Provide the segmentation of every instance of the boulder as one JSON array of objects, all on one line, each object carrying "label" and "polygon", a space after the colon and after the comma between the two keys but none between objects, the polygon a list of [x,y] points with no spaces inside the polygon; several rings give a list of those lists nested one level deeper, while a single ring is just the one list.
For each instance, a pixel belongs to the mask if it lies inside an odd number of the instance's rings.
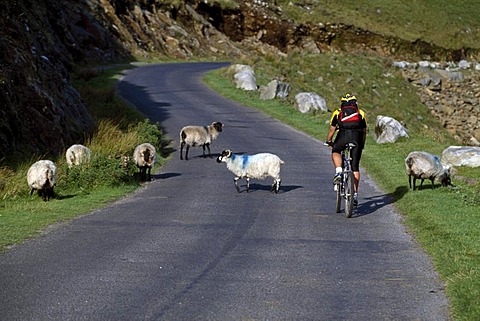
[{"label": "boulder", "polygon": [[234,80],[236,87],[236,88],[248,91],[253,91],[257,89],[255,74],[249,71],[245,70],[246,71],[241,71],[235,74],[234,76]]},{"label": "boulder", "polygon": [[264,100],[269,100],[273,99],[277,97],[283,99],[287,97],[290,90],[290,85],[287,83],[282,82],[276,79],[274,79],[265,86],[261,86],[259,90],[260,92],[260,98]]},{"label": "boulder", "polygon": [[387,116],[383,116],[379,115],[376,120],[375,132],[375,136],[376,142],[380,144],[387,143],[394,143],[398,138],[403,137],[408,137],[408,133],[402,124],[393,118]]},{"label": "boulder", "polygon": [[451,146],[447,148],[442,152],[441,162],[445,166],[449,165],[454,166],[461,166],[476,167],[480,167],[480,147],[468,146]]},{"label": "boulder", "polygon": [[227,70],[228,73],[233,74],[239,73],[245,71],[245,72],[249,72],[253,74],[255,74],[253,68],[247,65],[241,64],[233,64],[229,66]]},{"label": "boulder", "polygon": [[313,110],[327,111],[328,109],[326,104],[326,100],[322,97],[315,93],[303,92],[305,93],[300,93],[295,96],[295,108],[302,113],[307,113]]}]

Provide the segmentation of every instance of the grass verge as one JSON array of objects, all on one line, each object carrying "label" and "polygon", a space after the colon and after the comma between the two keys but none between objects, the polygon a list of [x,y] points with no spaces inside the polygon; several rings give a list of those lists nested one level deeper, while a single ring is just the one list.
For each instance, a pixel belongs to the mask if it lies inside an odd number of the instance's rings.
[{"label": "grass verge", "polygon": [[[249,61],[255,71],[258,85],[265,85],[275,76],[285,75],[294,89],[290,96],[299,91],[313,91],[323,96],[332,110],[338,105],[339,97],[346,92],[352,92],[357,95],[361,107],[365,110],[370,121],[370,132],[361,165],[386,193],[394,197],[394,204],[404,218],[407,226],[429,255],[446,286],[446,292],[451,304],[451,313],[455,320],[480,320],[480,268],[480,224],[477,218],[480,199],[479,187],[480,173],[477,169],[458,168],[453,180],[454,188],[432,188],[428,182],[416,192],[409,190],[404,161],[410,151],[423,150],[439,155],[443,149],[454,143],[438,122],[429,115],[427,110],[418,99],[415,89],[406,83],[398,72],[381,59],[359,56],[344,56],[336,54],[325,54],[319,57],[293,56],[283,61],[273,59]],[[295,111],[291,100],[261,101],[258,92],[249,92],[235,89],[232,76],[224,69],[211,72],[205,78],[206,83],[224,96],[260,110],[320,140],[324,140],[327,132],[330,113],[320,113],[302,114]],[[409,138],[400,140],[396,143],[379,145],[374,141],[372,126],[377,115],[386,115],[408,124]]]},{"label": "grass verge", "polygon": [[90,163],[68,169],[64,152],[52,159],[57,167],[57,185],[55,189],[55,198],[46,203],[35,194],[31,196],[26,180],[26,174],[31,164],[45,156],[39,155],[31,155],[30,159],[23,163],[8,164],[0,163],[0,252],[41,233],[44,228],[52,224],[72,219],[120,198],[138,188],[141,184],[138,171],[131,158],[134,149],[139,143],[150,142],[155,146],[159,155],[156,167],[161,167],[168,156],[166,142],[158,124],[154,124],[147,120],[137,111],[115,96],[114,86],[126,66],[100,70],[92,68],[85,68],[78,71],[75,75],[74,85],[84,98],[87,106],[96,119],[96,132],[81,143],[93,150]]}]

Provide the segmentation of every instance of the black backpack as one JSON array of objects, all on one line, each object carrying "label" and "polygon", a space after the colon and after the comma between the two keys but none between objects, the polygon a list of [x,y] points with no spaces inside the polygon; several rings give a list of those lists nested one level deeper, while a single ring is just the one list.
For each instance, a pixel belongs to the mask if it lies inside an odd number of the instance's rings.
[{"label": "black backpack", "polygon": [[356,102],[348,102],[342,104],[340,111],[338,115],[338,121],[340,128],[348,129],[352,129],[359,128],[361,120],[360,113],[358,108]]}]

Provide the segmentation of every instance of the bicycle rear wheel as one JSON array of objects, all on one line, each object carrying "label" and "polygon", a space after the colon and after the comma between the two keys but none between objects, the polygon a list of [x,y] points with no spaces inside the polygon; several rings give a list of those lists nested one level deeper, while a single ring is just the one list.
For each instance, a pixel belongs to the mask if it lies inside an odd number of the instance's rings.
[{"label": "bicycle rear wheel", "polygon": [[340,213],[341,209],[341,203],[342,197],[341,184],[337,184],[335,185],[336,189],[336,213]]},{"label": "bicycle rear wheel", "polygon": [[351,218],[353,211],[353,205],[354,185],[354,175],[352,171],[348,172],[346,177],[345,180],[345,214],[347,218]]}]

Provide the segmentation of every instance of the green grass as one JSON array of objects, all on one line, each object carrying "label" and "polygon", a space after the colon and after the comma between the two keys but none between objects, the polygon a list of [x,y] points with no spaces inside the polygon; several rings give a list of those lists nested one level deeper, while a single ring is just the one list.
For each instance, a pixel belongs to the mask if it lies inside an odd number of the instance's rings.
[{"label": "green grass", "polygon": [[[425,182],[423,187],[416,191],[409,190],[404,161],[407,154],[414,150],[424,150],[438,155],[454,141],[417,98],[416,91],[388,63],[378,58],[325,54],[320,56],[291,56],[286,60],[258,59],[249,63],[255,70],[258,85],[266,85],[273,76],[285,75],[293,89],[291,96],[300,91],[313,91],[327,99],[328,106],[332,111],[339,103],[339,97],[346,92],[353,92],[357,97],[362,108],[366,111],[370,126],[367,143],[362,160],[362,167],[381,187],[387,193],[395,198],[394,204],[404,218],[406,225],[429,255],[446,285],[446,292],[451,303],[451,312],[455,320],[480,320],[480,242],[480,222],[477,217],[480,203],[480,173],[479,169],[458,168],[453,180],[454,187],[431,189],[429,180]],[[233,86],[232,75],[224,70],[210,72],[204,79],[208,85],[227,97],[258,109],[314,137],[323,141],[328,130],[329,113],[302,114],[294,110],[292,99],[265,101],[259,99],[259,93],[238,90]],[[377,144],[372,136],[376,115],[388,115],[406,124],[411,138],[402,138],[394,144]]]},{"label": "green grass", "polygon": [[480,7],[476,1],[464,0],[451,1],[447,0],[344,0],[340,2],[336,0],[321,0],[310,4],[310,11],[301,6],[289,5],[293,1],[287,0],[278,0],[277,4],[281,5],[285,14],[298,22],[311,22],[315,23],[340,22],[348,25],[352,25],[375,33],[402,38],[410,41],[421,40],[451,49],[472,48],[480,49]]},{"label": "green grass", "polygon": [[59,188],[55,199],[48,202],[44,202],[34,194],[33,196],[23,195],[14,199],[0,201],[0,250],[8,249],[12,245],[20,243],[29,238],[37,236],[48,226],[56,223],[63,222],[89,212],[94,209],[101,207],[135,190],[139,186],[136,184],[126,184],[114,188],[107,186],[101,186],[88,191],[81,188],[71,188],[68,190],[63,190]]}]

